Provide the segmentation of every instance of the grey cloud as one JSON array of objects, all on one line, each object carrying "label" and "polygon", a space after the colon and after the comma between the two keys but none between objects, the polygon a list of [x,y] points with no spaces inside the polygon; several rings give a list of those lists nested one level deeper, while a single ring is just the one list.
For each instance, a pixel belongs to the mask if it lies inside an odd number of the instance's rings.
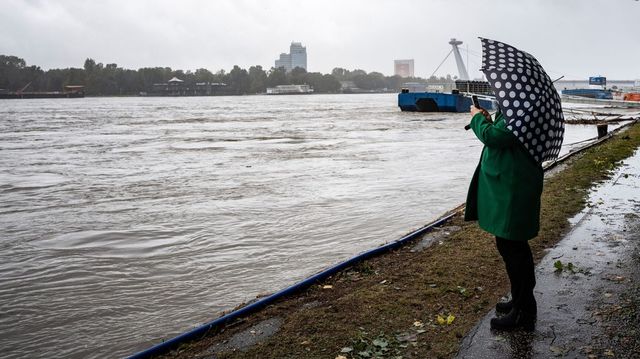
[{"label": "grey cloud", "polygon": [[[395,58],[415,58],[417,75],[429,76],[449,50],[448,40],[452,37],[461,38],[472,53],[480,53],[479,36],[494,38],[510,43],[535,55],[550,73],[578,79],[597,74],[619,79],[640,78],[637,64],[640,56],[635,22],[640,12],[640,3],[632,0],[536,0],[513,1],[504,0],[418,1],[311,0],[299,1],[287,0],[263,1],[257,0],[177,1],[161,0],[53,1],[49,0],[31,1],[7,0],[0,5],[0,53],[16,55],[44,68],[81,66],[85,58],[90,57],[104,63],[117,63],[123,67],[164,66],[186,69],[205,67],[212,70],[229,69],[235,64],[245,67],[258,64],[269,69],[280,52],[286,51],[291,41],[300,41],[307,47],[309,70],[328,72],[334,67],[358,68],[390,74]],[[456,73],[454,62],[449,61],[438,74]],[[471,70],[477,69],[480,59],[473,55],[469,57]]]}]

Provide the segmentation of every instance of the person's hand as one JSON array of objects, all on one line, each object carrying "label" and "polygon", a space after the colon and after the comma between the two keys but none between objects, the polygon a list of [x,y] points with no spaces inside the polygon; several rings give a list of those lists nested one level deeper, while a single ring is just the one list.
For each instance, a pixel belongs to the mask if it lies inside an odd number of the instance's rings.
[{"label": "person's hand", "polygon": [[474,107],[476,106],[471,105],[470,108],[470,112],[472,117],[476,115],[477,113],[481,113],[486,117],[484,118],[490,119],[489,114],[485,109]]}]

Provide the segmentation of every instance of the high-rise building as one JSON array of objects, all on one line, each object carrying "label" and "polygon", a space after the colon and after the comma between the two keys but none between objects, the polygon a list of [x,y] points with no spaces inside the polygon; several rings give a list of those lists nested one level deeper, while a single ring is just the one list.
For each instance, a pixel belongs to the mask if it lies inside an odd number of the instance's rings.
[{"label": "high-rise building", "polygon": [[394,74],[401,77],[414,77],[414,60],[412,59],[405,59],[403,60],[394,60]]},{"label": "high-rise building", "polygon": [[292,42],[290,46],[291,69],[298,67],[302,68],[306,70],[307,68],[307,57],[306,48],[302,46],[300,42]]},{"label": "high-rise building", "polygon": [[291,55],[287,53],[282,53],[281,52],[279,60],[275,60],[275,68],[283,67],[284,68],[286,72],[290,72],[292,68],[291,65]]},{"label": "high-rise building", "polygon": [[275,60],[275,67],[277,68],[282,67],[288,72],[297,67],[307,70],[307,60],[306,47],[304,47],[298,42],[292,42],[290,46],[290,53],[281,53],[279,59]]}]

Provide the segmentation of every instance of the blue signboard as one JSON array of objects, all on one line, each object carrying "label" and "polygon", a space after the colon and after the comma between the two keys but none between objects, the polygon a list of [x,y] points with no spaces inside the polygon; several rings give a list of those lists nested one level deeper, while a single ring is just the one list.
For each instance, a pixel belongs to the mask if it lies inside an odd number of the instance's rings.
[{"label": "blue signboard", "polygon": [[605,86],[606,84],[606,77],[603,77],[599,76],[597,77],[589,77],[589,84],[592,85],[600,85]]}]

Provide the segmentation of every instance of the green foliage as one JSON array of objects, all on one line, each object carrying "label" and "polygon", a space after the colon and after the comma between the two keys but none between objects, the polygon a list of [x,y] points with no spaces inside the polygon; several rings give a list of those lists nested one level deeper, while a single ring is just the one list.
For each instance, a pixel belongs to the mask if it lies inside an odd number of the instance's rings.
[{"label": "green foliage", "polygon": [[91,58],[85,60],[82,68],[51,69],[46,71],[36,66],[28,66],[25,60],[15,56],[0,55],[0,90],[9,91],[18,91],[24,89],[28,91],[61,91],[65,85],[84,85],[86,95],[93,96],[136,95],[142,92],[153,93],[155,84],[163,84],[173,77],[183,80],[185,87],[192,88],[198,83],[222,83],[226,84],[218,94],[236,95],[264,93],[267,87],[291,84],[307,84],[314,88],[315,93],[341,93],[341,81],[346,81],[364,92],[391,91],[399,91],[404,82],[453,81],[449,78],[432,78],[428,80],[417,78],[402,78],[398,76],[385,76],[378,72],[367,72],[361,69],[349,70],[342,68],[334,68],[330,75],[317,72],[309,72],[301,68],[296,68],[288,73],[282,68],[272,68],[266,72],[261,66],[252,66],[247,70],[236,65],[228,74],[224,69],[215,73],[203,68],[193,71],[174,70],[169,67],[147,67],[136,70],[125,69],[114,63],[104,65]]},{"label": "green foliage", "polygon": [[249,86],[248,93],[262,93],[266,91],[267,75],[261,66],[253,66],[249,68],[248,77],[249,75]]},{"label": "green foliage", "polygon": [[369,337],[368,333],[361,331],[358,337],[352,341],[352,345],[341,349],[340,352],[343,355],[348,355],[352,358],[375,358],[379,359],[386,358],[392,358],[401,359],[401,348],[407,346],[401,346],[398,340],[388,337],[383,334],[381,334],[374,338]]},{"label": "green foliage", "polygon": [[272,67],[269,72],[268,74],[267,81],[267,87],[274,87],[280,85],[288,84],[287,76],[286,72],[283,67],[275,68]]},{"label": "green foliage", "polygon": [[586,272],[581,270],[577,270],[573,263],[569,262],[565,264],[563,263],[559,260],[557,260],[554,264],[555,272],[559,273],[563,271],[567,271],[572,273],[574,274],[578,272]]},{"label": "green foliage", "polygon": [[228,87],[232,94],[236,95],[247,94],[249,91],[250,83],[251,83],[248,72],[236,65],[230,72],[228,76]]}]

